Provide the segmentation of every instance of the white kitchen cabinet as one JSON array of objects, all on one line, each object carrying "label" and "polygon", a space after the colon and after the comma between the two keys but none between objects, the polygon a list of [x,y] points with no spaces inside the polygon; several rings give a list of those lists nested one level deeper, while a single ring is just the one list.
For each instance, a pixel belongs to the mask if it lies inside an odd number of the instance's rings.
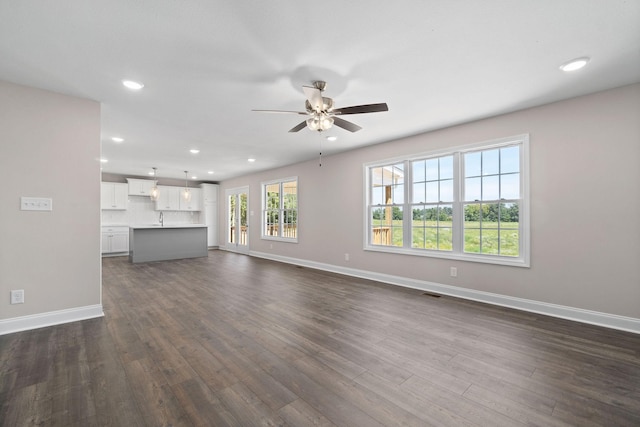
[{"label": "white kitchen cabinet", "polygon": [[102,250],[102,254],[127,253],[129,252],[129,226],[102,226],[102,240],[101,244]]},{"label": "white kitchen cabinet", "polygon": [[219,186],[215,184],[202,183],[200,187],[202,191],[202,198],[203,202],[201,218],[204,218],[204,223],[207,227],[207,241],[208,247],[219,247],[218,234],[218,198]]},{"label": "white kitchen cabinet", "polygon": [[128,188],[127,184],[121,183],[101,182],[101,209],[106,210],[127,210],[128,194]]},{"label": "white kitchen cabinet", "polygon": [[219,185],[217,184],[204,183],[199,186],[202,190],[202,200],[203,204],[214,203],[218,203],[218,197]]},{"label": "white kitchen cabinet", "polygon": [[152,188],[154,187],[154,180],[127,178],[128,184],[128,194],[130,195],[145,196],[149,196]]},{"label": "white kitchen cabinet", "polygon": [[201,211],[202,190],[198,188],[189,188],[191,193],[191,197],[189,201],[184,200],[182,195],[184,188],[179,188],[179,203],[181,211]]},{"label": "white kitchen cabinet", "polygon": [[180,210],[180,193],[181,187],[165,186],[158,186],[159,194],[158,199],[155,204],[155,209],[161,211],[176,211]]}]

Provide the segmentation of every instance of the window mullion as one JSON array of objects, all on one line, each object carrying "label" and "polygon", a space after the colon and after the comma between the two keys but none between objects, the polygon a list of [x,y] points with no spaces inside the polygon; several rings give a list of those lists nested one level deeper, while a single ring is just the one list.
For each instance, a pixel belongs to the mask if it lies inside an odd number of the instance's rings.
[{"label": "window mullion", "polygon": [[461,253],[463,249],[464,221],[464,209],[463,198],[464,194],[463,157],[458,151],[454,155],[453,169],[454,185],[453,217],[453,228],[452,233],[453,253]]},{"label": "window mullion", "polygon": [[412,194],[413,192],[411,183],[413,182],[412,177],[411,163],[408,160],[404,162],[405,175],[404,182],[404,192],[403,215],[403,248],[412,248],[412,223],[413,218],[411,206]]}]

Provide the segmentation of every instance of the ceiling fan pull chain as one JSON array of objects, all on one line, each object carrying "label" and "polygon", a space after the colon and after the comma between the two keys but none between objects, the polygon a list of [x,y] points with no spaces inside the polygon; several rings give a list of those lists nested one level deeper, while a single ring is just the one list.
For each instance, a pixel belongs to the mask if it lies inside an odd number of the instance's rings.
[{"label": "ceiling fan pull chain", "polygon": [[319,132],[320,140],[320,144],[319,161],[319,167],[323,166],[322,165],[322,138]]}]

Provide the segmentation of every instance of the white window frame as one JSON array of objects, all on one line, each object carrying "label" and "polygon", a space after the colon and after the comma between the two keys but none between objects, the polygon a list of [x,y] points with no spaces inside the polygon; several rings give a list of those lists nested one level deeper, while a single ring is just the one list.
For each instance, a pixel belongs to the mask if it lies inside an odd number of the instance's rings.
[{"label": "white window frame", "polygon": [[[364,184],[364,233],[363,250],[381,252],[438,258],[522,267],[530,267],[530,217],[529,134],[523,134],[509,137],[426,152],[376,161],[363,164]],[[501,255],[464,253],[464,214],[463,210],[464,178],[464,169],[463,158],[465,153],[499,148],[512,145],[520,145],[520,195],[519,218],[519,253],[517,257]],[[412,185],[410,161],[446,156],[454,155],[454,200],[451,204],[453,208],[453,250],[449,251],[418,248],[411,248],[411,224],[411,199]],[[370,169],[401,162],[405,163],[404,203],[403,207],[404,217],[404,247],[371,244],[371,238],[371,179]]]},{"label": "white window frame", "polygon": [[[298,243],[299,229],[299,181],[297,176],[292,177],[284,178],[261,182],[261,192],[262,196],[261,209],[261,239],[266,240],[272,240],[293,243]],[[294,237],[285,237],[281,236],[282,232],[284,229],[284,217],[283,213],[284,209],[284,197],[283,184],[288,182],[296,181],[296,231]],[[280,236],[273,236],[268,234],[266,228],[267,196],[266,192],[267,186],[273,185],[278,183],[279,187],[279,204],[278,227]]]}]

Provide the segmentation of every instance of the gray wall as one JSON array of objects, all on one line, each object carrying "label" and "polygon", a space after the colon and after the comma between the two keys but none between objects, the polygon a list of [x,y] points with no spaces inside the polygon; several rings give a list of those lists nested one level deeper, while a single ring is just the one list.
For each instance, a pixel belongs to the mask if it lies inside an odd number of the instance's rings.
[{"label": "gray wall", "polygon": [[[0,81],[0,180],[3,184],[0,201],[0,320],[36,315],[64,310],[74,310],[101,304],[100,217],[100,109],[99,103]],[[48,197],[53,199],[53,212],[20,211],[20,196]],[[25,304],[10,305],[10,289],[25,289]]]},{"label": "gray wall", "polygon": [[[250,219],[251,251],[282,257],[427,281],[511,297],[640,319],[640,84],[637,84],[445,129],[324,158],[320,168],[317,160],[221,182],[220,235],[224,240],[224,189],[248,185],[250,189],[250,208],[255,213]],[[363,163],[404,155],[516,135],[524,133],[530,134],[531,216],[531,268],[523,268],[363,251]],[[299,176],[299,244],[260,240],[260,181]],[[458,278],[449,277],[450,266],[458,267]],[[344,253],[350,253],[350,261],[344,261]]]}]

